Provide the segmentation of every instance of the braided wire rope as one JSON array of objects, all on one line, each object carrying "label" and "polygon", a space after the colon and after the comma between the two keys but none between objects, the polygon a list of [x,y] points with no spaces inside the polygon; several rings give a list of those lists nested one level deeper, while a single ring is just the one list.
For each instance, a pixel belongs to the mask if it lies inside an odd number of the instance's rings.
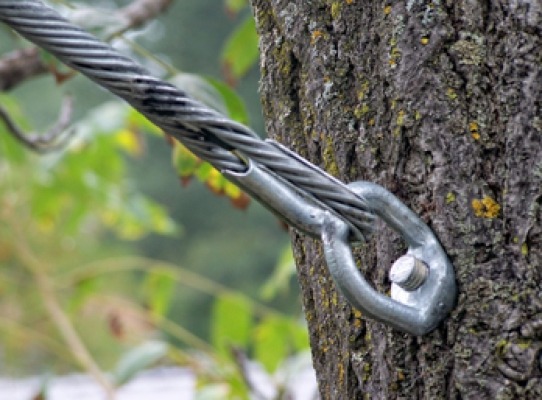
[{"label": "braided wire rope", "polygon": [[29,40],[53,54],[65,63],[126,101],[155,124],[180,141],[196,155],[209,162],[220,171],[242,173],[247,170],[247,159],[256,162],[287,182],[306,196],[313,198],[343,218],[352,226],[364,233],[370,232],[374,217],[368,204],[363,198],[353,192],[344,184],[318,168],[282,150],[272,143],[261,139],[250,128],[231,120],[191,98],[173,85],[151,76],[144,68],[100,40],[69,22],[54,10],[38,0],[0,0],[0,20]]}]

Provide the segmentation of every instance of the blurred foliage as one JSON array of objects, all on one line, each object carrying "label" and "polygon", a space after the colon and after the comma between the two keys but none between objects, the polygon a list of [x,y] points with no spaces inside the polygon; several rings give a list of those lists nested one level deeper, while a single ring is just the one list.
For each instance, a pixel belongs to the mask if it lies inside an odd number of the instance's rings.
[{"label": "blurred foliage", "polygon": [[281,252],[273,273],[267,280],[261,291],[261,298],[268,301],[281,294],[287,293],[290,288],[290,282],[296,274],[296,269],[295,262],[291,246],[286,246]]},{"label": "blurred foliage", "polygon": [[258,59],[258,37],[256,31],[255,20],[249,15],[230,37],[222,53],[222,62],[227,77],[230,82],[235,83],[238,79],[242,78]]},{"label": "blurred foliage", "polygon": [[[199,399],[247,398],[257,389],[250,386],[250,371],[261,369],[277,395],[288,386],[284,376],[295,377],[296,365],[306,365],[308,340],[306,328],[297,316],[296,291],[288,291],[294,274],[293,262],[286,235],[282,237],[279,226],[257,205],[248,207],[248,197],[205,162],[198,159],[179,143],[169,139],[166,147],[162,132],[131,108],[99,90],[43,52],[52,74],[19,87],[14,93],[0,95],[0,104],[26,132],[54,120],[55,103],[66,90],[74,93],[79,105],[69,147],[41,157],[26,150],[0,125],[0,372],[4,374],[56,374],[80,368],[95,376],[99,382],[104,371],[111,371],[111,386],[126,384],[139,370],[161,363],[188,365],[197,373]],[[119,6],[106,1],[86,3],[85,15],[74,2],[57,1],[68,8],[96,34],[113,39],[115,45],[145,65],[154,74],[168,79],[198,100],[240,122],[261,121],[251,108],[256,101],[243,101],[231,85],[243,92],[244,77],[252,72],[257,58],[257,38],[246,0],[225,0],[224,8],[232,20],[206,30],[208,48],[193,42],[192,47],[216,55],[215,62],[203,62],[204,67],[190,66],[191,50],[181,51],[176,37],[154,35],[170,23],[184,37],[176,16],[192,9],[196,26],[201,1],[194,0],[172,9],[162,26],[156,21],[134,32],[123,32],[95,6]],[[247,211],[229,218],[232,207],[193,186],[177,189],[195,178],[214,193],[228,197],[234,207]],[[0,51],[6,51],[21,44],[19,39],[3,29]],[[226,37],[213,31],[228,30],[232,32],[225,43],[208,44]],[[272,307],[253,300],[257,296],[274,302]],[[280,262],[267,284],[265,275],[272,271],[278,257]],[[222,21],[223,8],[218,10],[214,20]],[[198,74],[180,71],[179,64]],[[47,93],[47,103],[35,93]],[[184,58],[174,61],[174,54],[185,54]],[[183,185],[177,185],[173,170]],[[220,69],[227,84],[219,78]],[[206,12],[198,18],[211,17]]]},{"label": "blurred foliage", "polygon": [[[221,173],[208,163],[203,161],[196,156],[181,143],[175,140],[170,140],[173,147],[173,163],[180,177],[182,184],[186,185],[195,177],[202,182],[216,195],[224,195],[230,199],[233,206],[237,208],[244,209],[249,206],[250,198],[235,185],[224,178]],[[170,81],[183,90],[190,96],[200,101],[204,104],[239,122],[248,123],[248,117],[243,103],[237,94],[226,85],[209,78],[204,78],[194,74],[178,73]]]},{"label": "blurred foliage", "polygon": [[224,0],[225,5],[226,9],[229,13],[234,15],[238,13],[244,9],[248,6],[248,0]]},{"label": "blurred foliage", "polygon": [[[0,319],[10,327],[6,332],[0,330],[0,335],[6,333],[6,358],[10,360],[8,365],[13,369],[26,358],[18,352],[24,352],[28,358],[41,344],[19,340],[18,326],[30,335],[34,329],[42,335],[59,340],[49,320],[43,316],[43,291],[35,290],[42,272],[55,283],[57,275],[78,267],[97,258],[117,254],[123,246],[104,244],[106,228],[122,239],[136,239],[153,231],[170,235],[179,230],[163,208],[133,188],[125,178],[124,141],[118,138],[123,135],[121,120],[102,117],[108,114],[110,103],[103,106],[78,124],[93,136],[78,135],[67,150],[45,156],[38,156],[26,150],[6,132],[4,126],[0,124],[0,198],[2,211],[0,215],[0,281],[3,287],[0,308]],[[100,290],[96,282],[82,281],[60,288],[66,305],[72,313],[80,312],[88,295]],[[1,103],[22,126],[28,126],[14,100],[6,95],[0,95]],[[112,288],[122,289],[130,283],[130,279],[109,282]],[[81,322],[90,325],[92,318],[82,318]],[[101,340],[100,334],[95,334],[89,340]]]}]

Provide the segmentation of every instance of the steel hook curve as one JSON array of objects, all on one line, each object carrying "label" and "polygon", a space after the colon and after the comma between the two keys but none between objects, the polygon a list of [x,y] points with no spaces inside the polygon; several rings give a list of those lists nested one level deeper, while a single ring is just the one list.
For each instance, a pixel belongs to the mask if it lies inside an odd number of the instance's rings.
[{"label": "steel hook curve", "polygon": [[358,270],[351,251],[352,238],[369,235],[374,228],[374,223],[366,228],[361,235],[357,234],[355,226],[322,204],[317,199],[302,195],[295,187],[259,164],[248,159],[246,171],[240,173],[226,170],[221,172],[230,180],[237,184],[290,225],[303,232],[314,237],[320,237],[323,241],[325,257],[330,273],[339,289],[350,303],[370,317],[385,323],[399,330],[416,335],[422,335],[434,329],[453,307],[456,295],[455,281],[453,268],[440,244],[429,227],[413,212],[390,192],[378,185],[368,182],[357,182],[347,185],[347,189],[364,200],[367,206],[364,215],[368,223],[378,216],[400,234],[408,244],[408,256],[418,263],[428,266],[428,273],[411,279],[405,279],[410,284],[406,290],[398,284],[392,283],[391,298],[375,291]]},{"label": "steel hook curve", "polygon": [[419,287],[407,290],[393,283],[390,298],[376,291],[366,280],[356,265],[348,239],[349,233],[347,224],[325,211],[321,238],[323,243],[325,258],[330,272],[337,286],[349,302],[368,316],[389,325],[398,330],[418,336],[426,334],[436,328],[454,306],[457,292],[453,268],[447,256],[430,228],[411,210],[390,192],[378,185],[368,182],[356,182],[348,185],[351,190],[366,199],[372,211],[402,236],[408,245],[407,254],[423,262],[428,268],[428,273]]}]

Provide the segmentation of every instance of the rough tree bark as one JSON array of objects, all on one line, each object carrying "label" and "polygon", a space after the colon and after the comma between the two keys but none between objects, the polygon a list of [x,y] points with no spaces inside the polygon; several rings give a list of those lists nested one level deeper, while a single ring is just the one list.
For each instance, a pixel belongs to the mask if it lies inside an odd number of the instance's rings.
[{"label": "rough tree bark", "polygon": [[[379,183],[395,193],[433,228],[454,263],[460,293],[456,309],[436,331],[424,337],[413,337],[364,318],[337,293],[324,264],[320,242],[292,232],[316,372],[323,399],[371,398],[542,399],[542,109],[542,6],[539,0],[450,1],[252,0],[261,40],[261,93],[268,134],[346,182],[362,179]],[[357,252],[361,272],[382,292],[388,291],[387,269],[404,250],[404,243],[392,232],[381,225],[373,239]]]}]

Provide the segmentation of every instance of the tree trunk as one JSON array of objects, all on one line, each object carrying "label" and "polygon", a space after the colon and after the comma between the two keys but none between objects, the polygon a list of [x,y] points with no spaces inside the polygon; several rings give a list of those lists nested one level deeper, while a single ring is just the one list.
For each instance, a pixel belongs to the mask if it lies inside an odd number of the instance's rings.
[{"label": "tree trunk", "polygon": [[[268,134],[345,182],[363,179],[383,185],[410,206],[434,230],[453,263],[460,294],[454,312],[433,332],[420,338],[400,333],[380,323],[366,319],[338,294],[327,271],[320,243],[296,232],[292,233],[314,363],[323,399],[420,399],[542,399],[542,120],[541,109],[542,77],[542,6],[539,1],[407,1],[313,0],[252,0],[261,39],[261,93]],[[393,261],[404,252],[405,246],[397,234],[380,224],[373,238],[356,252],[361,272],[382,294],[389,291],[387,272]]]}]

